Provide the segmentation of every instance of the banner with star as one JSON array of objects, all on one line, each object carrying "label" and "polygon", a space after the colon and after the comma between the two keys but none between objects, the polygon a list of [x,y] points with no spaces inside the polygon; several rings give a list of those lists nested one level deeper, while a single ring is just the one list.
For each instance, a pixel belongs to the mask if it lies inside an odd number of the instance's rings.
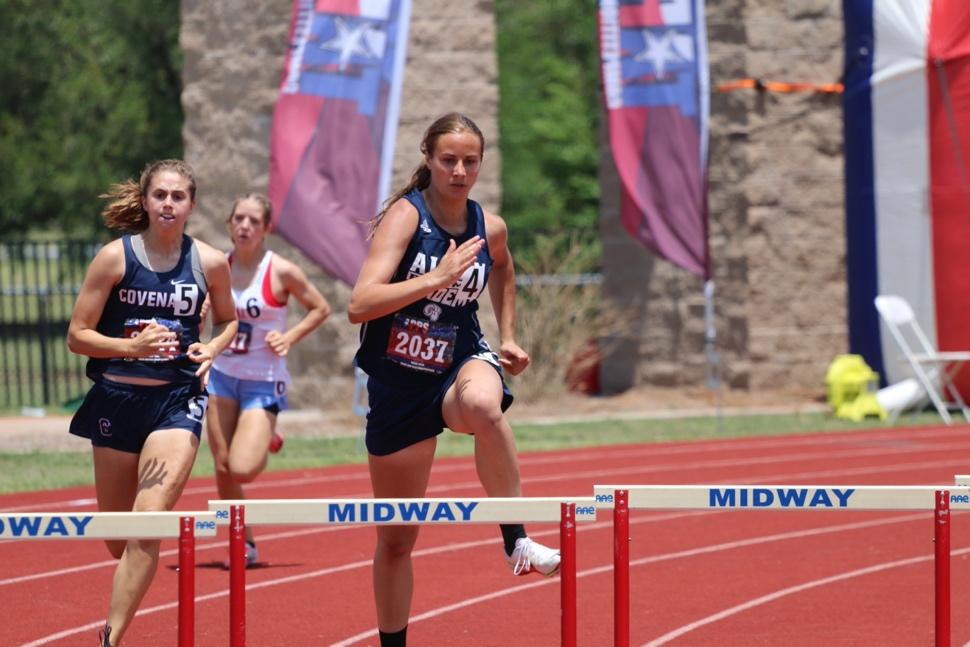
[{"label": "banner with star", "polygon": [[272,122],[269,189],[276,230],[335,278],[353,286],[367,251],[368,221],[375,216],[389,189],[412,0],[294,0],[288,40],[288,51]]},{"label": "banner with star", "polygon": [[707,239],[707,157],[709,88],[703,0],[599,0],[598,10],[602,81],[607,110],[610,146],[621,185],[621,220],[628,233],[655,254],[701,277],[711,278]]}]

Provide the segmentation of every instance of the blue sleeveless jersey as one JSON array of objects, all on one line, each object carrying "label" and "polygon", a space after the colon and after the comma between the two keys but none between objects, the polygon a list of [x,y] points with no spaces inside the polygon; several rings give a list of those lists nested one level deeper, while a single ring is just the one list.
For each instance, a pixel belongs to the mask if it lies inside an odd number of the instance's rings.
[{"label": "blue sleeveless jersey", "polygon": [[415,189],[404,196],[417,209],[419,217],[418,225],[391,282],[400,282],[433,270],[444,255],[452,238],[459,245],[477,235],[486,241],[473,264],[452,286],[437,291],[393,313],[366,323],[361,327],[361,343],[354,362],[369,375],[388,385],[412,385],[417,381],[435,382],[468,357],[489,350],[477,319],[478,299],[486,285],[492,264],[487,242],[483,210],[479,204],[471,200],[467,200],[467,228],[460,236],[453,236],[439,227],[434,220],[420,191]]},{"label": "blue sleeveless jersey", "polygon": [[104,373],[127,376],[152,378],[182,383],[198,379],[194,375],[199,365],[188,359],[186,353],[188,346],[199,341],[200,313],[207,289],[196,280],[191,263],[193,240],[188,236],[183,236],[180,258],[172,270],[165,272],[154,272],[140,263],[132,247],[131,236],[122,236],[125,259],[125,272],[121,281],[112,288],[97,326],[97,331],[105,336],[121,338],[133,336],[153,319],[178,334],[178,344],[153,356],[137,359],[115,358],[89,358],[87,365],[87,376],[98,382]]}]

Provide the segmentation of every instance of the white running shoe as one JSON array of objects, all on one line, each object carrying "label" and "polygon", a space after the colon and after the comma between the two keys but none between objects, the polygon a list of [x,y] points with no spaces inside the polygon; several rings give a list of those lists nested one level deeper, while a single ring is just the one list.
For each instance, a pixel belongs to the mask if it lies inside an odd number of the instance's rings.
[{"label": "white running shoe", "polygon": [[[252,568],[258,565],[259,555],[258,550],[255,544],[247,541],[245,543],[245,568]],[[223,563],[224,568],[227,570],[231,570],[231,561],[226,559]]]},{"label": "white running shoe", "polygon": [[258,550],[254,543],[246,542],[245,551],[245,556],[246,568],[250,568],[256,565],[259,559]]},{"label": "white running shoe", "polygon": [[528,574],[533,571],[548,577],[558,574],[560,567],[560,551],[545,546],[534,541],[530,538],[526,537],[517,539],[514,551],[511,556],[506,556],[507,562],[516,576]]}]

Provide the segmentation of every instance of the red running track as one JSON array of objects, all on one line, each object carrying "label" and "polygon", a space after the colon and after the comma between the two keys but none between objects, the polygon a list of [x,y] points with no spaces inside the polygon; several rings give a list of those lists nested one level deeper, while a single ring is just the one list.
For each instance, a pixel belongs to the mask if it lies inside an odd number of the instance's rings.
[{"label": "red running track", "polygon": [[[931,512],[631,511],[631,638],[634,645],[882,645],[930,645],[933,640],[933,516]],[[593,483],[949,484],[954,474],[970,472],[970,426],[916,428],[700,442],[620,446],[521,455],[524,492],[530,496],[591,496]],[[423,527],[415,556],[415,592],[409,637],[414,645],[557,645],[559,640],[559,579],[512,576],[502,557],[499,529],[485,526]],[[257,531],[262,565],[247,572],[248,645],[376,645],[369,564],[375,536],[372,527],[277,527]],[[0,542],[0,645],[92,645],[104,617],[114,564],[101,542],[29,542]],[[578,526],[579,644],[600,647],[612,642],[612,533],[608,512],[600,522]],[[217,540],[200,540],[197,552],[197,645],[228,645],[227,532]],[[370,497],[366,466],[267,474],[247,490],[253,498]],[[175,645],[177,560],[175,541],[165,542],[159,572],[125,641],[128,646]],[[953,644],[970,642],[970,556],[970,515],[956,514],[952,527]],[[93,510],[92,487],[0,497],[0,510],[69,511]],[[433,472],[429,496],[482,496],[471,459],[439,459]],[[192,481],[180,501],[179,510],[201,509],[216,494],[210,481]],[[555,545],[559,527],[535,525],[529,534]]]}]

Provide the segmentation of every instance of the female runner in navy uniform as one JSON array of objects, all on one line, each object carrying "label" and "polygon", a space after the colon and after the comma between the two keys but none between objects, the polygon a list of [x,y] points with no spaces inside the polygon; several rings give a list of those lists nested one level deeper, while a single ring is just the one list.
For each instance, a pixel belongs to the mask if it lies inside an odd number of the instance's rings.
[{"label": "female runner in navy uniform", "polygon": [[[223,253],[184,234],[185,224],[195,205],[196,185],[191,167],[179,160],[163,160],[146,166],[138,183],[131,181],[112,187],[103,216],[109,228],[132,232],[102,247],[89,266],[67,330],[70,351],[88,356],[87,375],[95,382],[71,422],[70,433],[92,439],[97,504],[101,511],[155,511],[172,509],[181,493],[196,456],[207,399],[202,381],[213,360],[235,335],[236,324],[228,264]],[[159,540],[113,540],[106,542],[112,555],[118,559],[106,625],[101,637],[102,646],[118,646],[158,568]],[[214,323],[211,341],[203,344],[199,338],[200,309],[208,293]]]},{"label": "female runner in navy uniform", "polygon": [[[371,247],[352,293],[348,311],[351,323],[364,323],[355,362],[368,374],[369,407],[366,436],[372,485],[375,498],[424,497],[438,436],[445,426],[459,433],[474,434],[476,469],[488,496],[522,496],[513,433],[503,414],[513,399],[502,378],[503,369],[516,376],[528,366],[529,356],[515,341],[515,281],[505,222],[468,199],[483,160],[484,138],[477,126],[465,115],[451,113],[438,118],[426,131],[421,148],[424,158],[407,186],[389,199],[386,207],[375,220]],[[373,576],[381,646],[404,645],[413,587],[411,556],[419,526],[378,526]],[[501,526],[507,560],[516,575],[533,572],[551,576],[559,571],[559,552],[529,540],[521,524]],[[477,318],[477,299],[487,284],[502,338],[498,354],[491,351],[483,336]]]},{"label": "female runner in navy uniform", "polygon": [[[243,484],[251,482],[265,469],[269,451],[278,451],[283,439],[276,431],[277,414],[287,408],[287,390],[290,379],[286,364],[286,355],[291,347],[322,324],[330,314],[330,305],[298,266],[266,249],[264,243],[272,221],[272,209],[269,200],[263,194],[251,193],[236,200],[227,221],[233,245],[230,261],[233,293],[239,326],[236,337],[227,349],[215,359],[207,388],[211,397],[207,415],[207,434],[215,465],[217,489],[221,499],[244,499]],[[287,302],[290,295],[308,311],[292,328],[287,329],[288,309]],[[246,565],[251,566],[257,562],[258,554],[251,529],[246,527]]]}]

